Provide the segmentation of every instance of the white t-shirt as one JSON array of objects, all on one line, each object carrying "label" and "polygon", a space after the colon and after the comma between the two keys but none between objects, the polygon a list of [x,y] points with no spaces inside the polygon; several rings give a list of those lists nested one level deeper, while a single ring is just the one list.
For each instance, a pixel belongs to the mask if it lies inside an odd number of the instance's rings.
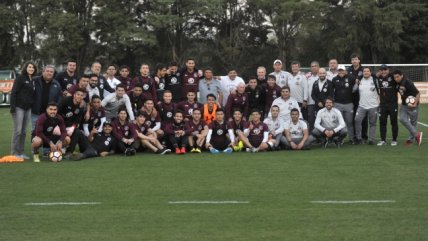
[{"label": "white t-shirt", "polygon": [[365,109],[371,109],[379,106],[379,96],[377,92],[376,87],[373,80],[373,77],[370,76],[368,79],[362,78],[359,85],[359,96],[360,94],[359,106],[360,106]]},{"label": "white t-shirt", "polygon": [[[121,84],[121,82],[117,79],[114,77],[111,79],[110,80],[107,76],[106,80],[111,88],[115,90],[117,85]],[[105,97],[111,94],[109,91],[105,90],[104,91],[104,97]]]},{"label": "white t-shirt", "polygon": [[288,130],[290,134],[291,138],[303,138],[304,134],[304,130],[307,130],[308,128],[306,122],[302,120],[297,120],[299,121],[295,124],[291,121],[287,122],[285,125],[285,130]]},{"label": "white t-shirt", "polygon": [[[272,106],[275,105],[277,105],[278,106],[280,110],[278,118],[285,123],[290,121],[291,119],[290,113],[293,108],[295,108],[299,110],[299,118],[302,119],[302,115],[297,101],[292,97],[291,96],[288,100],[284,100],[282,97],[278,97],[273,101]],[[271,113],[270,111],[268,116],[271,117]]]},{"label": "white t-shirt", "polygon": [[221,80],[220,81],[222,86],[223,96],[222,106],[225,106],[226,104],[231,91],[235,90],[240,83],[241,83],[245,84],[244,80],[240,77],[238,76],[233,80],[232,80],[227,76],[220,76]]},{"label": "white t-shirt", "polygon": [[288,85],[290,88],[290,96],[296,99],[299,103],[303,103],[303,101],[307,101],[308,99],[308,82],[306,78],[303,74],[303,73],[300,72],[295,75],[291,75],[291,77],[288,81]]},{"label": "white t-shirt", "polygon": [[276,84],[282,88],[282,87],[287,85],[290,78],[292,78],[292,74],[286,71],[281,71],[279,72],[272,72],[271,75],[274,75],[276,78]]},{"label": "white t-shirt", "polygon": [[271,117],[266,117],[263,122],[268,126],[270,132],[274,131],[274,134],[275,136],[282,133],[284,130],[283,122],[278,118],[275,119],[275,120]]}]

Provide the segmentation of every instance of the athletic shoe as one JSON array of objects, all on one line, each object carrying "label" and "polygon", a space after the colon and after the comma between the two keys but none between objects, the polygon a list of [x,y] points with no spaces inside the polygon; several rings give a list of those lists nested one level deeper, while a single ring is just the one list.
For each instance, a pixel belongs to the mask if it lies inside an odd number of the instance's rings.
[{"label": "athletic shoe", "polygon": [[217,154],[220,152],[218,150],[214,148],[210,148],[210,152],[213,154]]},{"label": "athletic shoe", "polygon": [[252,147],[251,150],[252,153],[255,153],[259,151],[259,149],[257,148]]},{"label": "athletic shoe", "polygon": [[159,150],[159,154],[162,155],[166,154],[170,152],[171,152],[171,150],[166,148],[162,148],[164,149]]},{"label": "athletic shoe", "polygon": [[230,147],[227,148],[223,151],[224,153],[229,154],[233,152],[233,149]]},{"label": "athletic shoe", "polygon": [[384,141],[379,141],[377,144],[377,146],[384,146],[388,144]]},{"label": "athletic shoe", "polygon": [[175,148],[175,153],[177,154],[181,154],[181,152],[180,148],[176,147],[178,148]]},{"label": "athletic shoe", "polygon": [[37,163],[41,163],[40,162],[39,154],[34,154],[33,157],[33,162]]},{"label": "athletic shoe", "polygon": [[417,143],[418,143],[419,147],[421,145],[423,132],[418,132],[415,138]]},{"label": "athletic shoe", "polygon": [[127,148],[125,151],[125,156],[132,156],[136,154],[136,153],[135,149],[131,148]]},{"label": "athletic shoe", "polygon": [[374,145],[374,141],[372,140],[370,140],[366,143],[368,143],[368,145]]},{"label": "athletic shoe", "polygon": [[398,145],[397,141],[391,141],[391,144],[389,145],[393,146],[397,146]]},{"label": "athletic shoe", "polygon": [[20,155],[18,156],[24,159],[27,160],[31,159],[30,158],[30,157],[24,154],[20,154],[22,155]]},{"label": "athletic shoe", "polygon": [[192,148],[190,152],[192,153],[196,153],[196,148]]},{"label": "athletic shoe", "polygon": [[187,148],[183,147],[181,149],[181,154],[185,154],[186,153],[186,149]]},{"label": "athletic shoe", "polygon": [[413,145],[413,141],[412,140],[408,140],[404,143],[406,144],[404,145],[408,147]]},{"label": "athletic shoe", "polygon": [[240,150],[239,146],[234,146],[232,147],[235,152],[239,152]]},{"label": "athletic shoe", "polygon": [[240,142],[239,140],[238,145],[240,151],[244,146],[244,143],[241,141]]},{"label": "athletic shoe", "polygon": [[198,147],[199,148],[195,148],[195,153],[201,153],[201,149]]}]

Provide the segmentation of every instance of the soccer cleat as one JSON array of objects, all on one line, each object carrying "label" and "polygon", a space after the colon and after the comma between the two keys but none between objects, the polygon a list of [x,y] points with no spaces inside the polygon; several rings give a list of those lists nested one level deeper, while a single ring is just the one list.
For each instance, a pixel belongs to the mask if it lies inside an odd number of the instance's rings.
[{"label": "soccer cleat", "polygon": [[255,153],[259,151],[259,149],[254,147],[252,147],[251,150],[252,153]]},{"label": "soccer cleat", "polygon": [[230,147],[227,148],[223,151],[224,153],[229,154],[233,152],[233,149]]},{"label": "soccer cleat", "polygon": [[232,147],[235,152],[239,152],[240,150],[239,146],[234,146]]},{"label": "soccer cleat", "polygon": [[199,148],[195,148],[195,153],[201,153],[201,149],[198,147]]},{"label": "soccer cleat", "polygon": [[132,148],[127,148],[125,151],[125,156],[132,156],[136,154],[136,150]]},{"label": "soccer cleat", "polygon": [[175,148],[175,153],[177,154],[181,154],[181,152],[180,148],[176,147],[178,148]]},{"label": "soccer cleat", "polygon": [[185,154],[186,153],[186,149],[187,148],[183,147],[181,149],[181,154]]},{"label": "soccer cleat", "polygon": [[218,150],[214,148],[210,148],[210,152],[213,154],[217,154],[220,152]]},{"label": "soccer cleat", "polygon": [[418,132],[415,138],[415,139],[419,146],[421,145],[423,132]]},{"label": "soccer cleat", "polygon": [[393,146],[397,146],[398,145],[397,141],[391,141],[391,144],[389,145]]},{"label": "soccer cleat", "polygon": [[238,145],[240,151],[244,146],[244,143],[241,141],[240,142],[239,140]]},{"label": "soccer cleat", "polygon": [[404,145],[408,147],[413,145],[413,144],[412,140],[408,140],[404,143],[406,144]]},{"label": "soccer cleat", "polygon": [[193,153],[195,153],[196,152],[196,148],[192,148],[190,152]]},{"label": "soccer cleat", "polygon": [[167,153],[171,152],[171,150],[166,148],[164,148],[160,150],[159,153],[161,155],[167,154]]},{"label": "soccer cleat", "polygon": [[383,141],[379,141],[377,144],[377,146],[384,146],[388,144],[386,142],[382,140]]},{"label": "soccer cleat", "polygon": [[39,154],[34,154],[33,157],[33,162],[37,163],[41,163],[40,162]]}]

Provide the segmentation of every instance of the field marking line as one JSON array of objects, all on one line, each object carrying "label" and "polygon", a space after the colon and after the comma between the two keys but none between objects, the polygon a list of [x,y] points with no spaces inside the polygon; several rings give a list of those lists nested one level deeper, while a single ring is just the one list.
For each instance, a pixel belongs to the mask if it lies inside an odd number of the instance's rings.
[{"label": "field marking line", "polygon": [[32,202],[28,203],[26,203],[23,205],[28,206],[48,206],[65,205],[98,205],[102,203],[100,202],[40,202],[38,203]]},{"label": "field marking line", "polygon": [[428,127],[428,124],[427,124],[420,122],[416,122],[419,124],[425,127]]},{"label": "field marking line", "polygon": [[251,202],[247,201],[199,201],[193,200],[191,201],[169,201],[168,204],[247,204]]},{"label": "field marking line", "polygon": [[379,203],[394,203],[397,201],[393,200],[351,200],[347,201],[331,200],[327,200],[323,201],[311,201],[311,203],[320,204],[362,204]]}]

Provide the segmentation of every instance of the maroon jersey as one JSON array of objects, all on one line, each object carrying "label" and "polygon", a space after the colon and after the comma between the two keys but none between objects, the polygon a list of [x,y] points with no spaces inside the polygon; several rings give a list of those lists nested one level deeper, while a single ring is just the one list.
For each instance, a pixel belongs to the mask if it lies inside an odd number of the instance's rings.
[{"label": "maroon jersey", "polygon": [[136,137],[138,133],[140,133],[144,135],[147,135],[148,131],[149,128],[150,130],[150,126],[149,126],[145,123],[141,125],[134,123],[133,123],[135,131],[136,131]]},{"label": "maroon jersey", "polygon": [[[68,90],[68,93],[72,94],[70,95],[74,95],[74,94],[79,88],[78,84],[74,84],[76,85],[72,85]],[[88,93],[86,92],[86,88],[85,91],[83,94],[83,98],[86,103],[89,103],[90,102]]]},{"label": "maroon jersey", "polygon": [[153,103],[157,103],[157,98],[155,82],[150,76],[145,76],[147,77],[141,76],[137,76],[139,77],[135,77],[132,82],[132,88],[138,83],[142,85],[143,87],[143,91],[142,96],[143,94],[144,99],[151,99],[155,102]]},{"label": "maroon jersey", "polygon": [[113,135],[116,139],[120,141],[124,138],[129,139],[135,139],[137,138],[135,129],[133,124],[127,121],[122,125],[118,119],[114,119],[116,120],[112,121],[112,129]]},{"label": "maroon jersey", "polygon": [[184,113],[184,117],[190,119],[192,118],[192,114],[194,109],[200,109],[202,113],[203,105],[203,104],[197,102],[191,103],[190,103],[186,101],[181,101],[183,102],[178,103],[177,108],[178,109],[182,110]]},{"label": "maroon jersey", "polygon": [[272,104],[275,99],[281,96],[281,87],[279,87],[276,83],[275,86],[271,87],[267,85],[265,87],[266,94],[265,104],[265,113],[269,113],[270,109]]},{"label": "maroon jersey", "polygon": [[203,120],[200,120],[199,123],[193,123],[195,122],[191,119],[192,120],[187,121],[185,125],[185,130],[187,135],[193,135],[193,133],[200,134],[204,128],[205,128],[206,124]]},{"label": "maroon jersey", "polygon": [[46,113],[42,113],[38,118],[36,122],[35,132],[35,136],[40,137],[43,141],[44,145],[50,142],[52,137],[54,137],[53,131],[56,126],[60,127],[61,135],[59,139],[63,142],[66,137],[67,133],[63,118],[59,115],[56,115],[56,117],[49,117]]},{"label": "maroon jersey", "polygon": [[[268,126],[264,123],[260,121],[258,124],[254,124],[254,122],[251,122],[252,126],[253,124],[253,129],[249,131],[248,139],[250,142],[254,147],[258,147],[261,143],[264,138],[264,134],[265,132],[269,132]],[[250,125],[249,123],[248,126]]]},{"label": "maroon jersey", "polygon": [[157,110],[160,114],[160,119],[161,117],[162,124],[175,122],[174,121],[173,116],[176,110],[176,103],[171,102],[171,103],[160,102],[156,107]]},{"label": "maroon jersey", "polygon": [[221,125],[218,121],[214,121],[209,124],[209,129],[212,130],[211,138],[210,143],[215,149],[224,150],[230,144],[230,140],[227,136],[228,131],[226,122],[221,123]]},{"label": "maroon jersey", "polygon": [[135,117],[137,113],[141,108],[142,108],[146,99],[145,99],[143,94],[142,94],[138,96],[134,95],[133,91],[131,90],[132,91],[128,91],[127,94],[130,99],[131,104],[134,114]]},{"label": "maroon jersey", "polygon": [[225,108],[225,113],[228,118],[233,116],[233,111],[234,109],[238,109],[242,111],[243,112],[243,116],[247,116],[248,109],[249,103],[248,94],[246,93],[241,94],[239,93],[235,93],[237,94],[233,94],[229,95]]},{"label": "maroon jersey", "polygon": [[178,123],[172,122],[174,123],[167,123],[165,126],[164,130],[166,134],[171,135],[175,135],[175,131],[177,131],[181,130],[185,131],[185,123],[183,122]]},{"label": "maroon jersey", "polygon": [[89,120],[85,122],[85,123],[89,124],[88,129],[91,130],[94,128],[99,128],[101,124],[101,119],[105,117],[106,117],[104,108],[101,105],[100,108],[97,110],[91,108],[90,112],[90,116]]},{"label": "maroon jersey", "polygon": [[197,93],[198,91],[199,80],[200,78],[198,74],[198,72],[196,69],[192,72],[191,73],[186,70],[182,73],[183,94],[185,97],[189,91],[194,91],[192,92]]},{"label": "maroon jersey", "polygon": [[116,78],[125,86],[125,91],[127,92],[131,90],[132,90],[132,85],[133,81],[132,78],[128,77],[117,76]]},{"label": "maroon jersey", "polygon": [[244,131],[245,127],[246,129],[248,125],[246,121],[242,120],[238,123],[234,120],[232,120],[228,122],[227,127],[228,129],[232,129],[235,134],[239,133],[238,132],[238,130],[240,131]]},{"label": "maroon jersey", "polygon": [[159,112],[157,112],[156,116],[152,116],[152,115],[146,112],[145,111],[147,118],[146,117],[145,125],[150,126],[148,127],[153,128],[155,127],[157,122],[161,123],[161,120]]}]

